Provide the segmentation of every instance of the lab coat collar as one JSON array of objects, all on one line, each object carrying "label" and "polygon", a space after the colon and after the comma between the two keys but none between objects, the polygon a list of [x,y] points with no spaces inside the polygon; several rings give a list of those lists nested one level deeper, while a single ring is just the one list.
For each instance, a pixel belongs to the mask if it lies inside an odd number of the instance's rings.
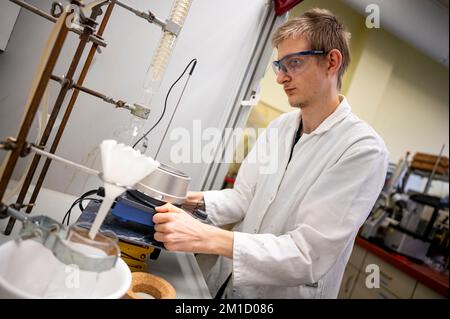
[{"label": "lab coat collar", "polygon": [[[303,134],[308,135],[319,135],[324,133],[331,129],[335,125],[351,113],[351,108],[345,96],[339,94],[339,98],[341,102],[333,113],[324,120],[314,131],[309,134]],[[295,119],[297,120],[293,124],[297,129],[300,123],[301,113],[300,109],[300,116]]]}]

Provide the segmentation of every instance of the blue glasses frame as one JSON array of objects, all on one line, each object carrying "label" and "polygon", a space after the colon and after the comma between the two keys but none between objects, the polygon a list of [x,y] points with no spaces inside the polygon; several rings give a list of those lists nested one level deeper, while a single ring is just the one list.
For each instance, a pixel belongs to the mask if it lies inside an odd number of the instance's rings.
[{"label": "blue glasses frame", "polygon": [[320,50],[308,50],[306,51],[302,51],[294,53],[289,54],[282,58],[283,59],[277,60],[272,62],[272,67],[275,73],[277,74],[281,71],[282,71],[287,74],[288,72],[287,68],[286,67],[283,63],[283,61],[295,56],[299,56],[318,55],[324,55],[326,51]]}]

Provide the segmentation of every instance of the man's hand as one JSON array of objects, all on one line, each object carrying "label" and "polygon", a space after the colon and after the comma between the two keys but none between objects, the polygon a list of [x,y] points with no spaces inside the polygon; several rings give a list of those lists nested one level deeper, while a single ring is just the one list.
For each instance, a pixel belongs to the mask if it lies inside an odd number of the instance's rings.
[{"label": "man's hand", "polygon": [[162,242],[167,250],[222,255],[232,259],[233,243],[233,233],[219,228],[204,224],[197,220],[181,209],[171,204],[166,204],[155,209],[158,213],[153,216],[153,221],[155,224],[155,240]]}]

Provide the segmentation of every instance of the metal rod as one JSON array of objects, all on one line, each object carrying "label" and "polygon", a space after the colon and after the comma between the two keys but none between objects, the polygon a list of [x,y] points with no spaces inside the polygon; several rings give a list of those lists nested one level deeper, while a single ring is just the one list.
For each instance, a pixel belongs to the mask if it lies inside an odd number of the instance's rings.
[{"label": "metal rod", "polygon": [[[26,106],[26,113],[19,130],[16,141],[16,148],[12,150],[12,152],[7,155],[8,157],[6,166],[0,180],[0,202],[3,197],[21,152],[24,146],[33,121],[38,109],[53,70],[67,36],[68,30],[65,24],[60,21],[61,23],[55,25],[55,28],[60,28],[54,30],[55,34],[53,43],[51,48],[48,53],[44,52],[43,57],[45,58],[43,67],[38,79],[37,84],[28,103]],[[59,19],[66,19],[66,13],[63,13]]]},{"label": "metal rod", "polygon": [[101,99],[107,101],[111,101],[112,99],[103,94],[91,89],[74,84],[74,88],[79,90],[83,92]]},{"label": "metal rod", "polygon": [[7,215],[23,222],[27,221],[28,217],[28,215],[22,212],[6,205],[2,203],[0,205],[4,205],[6,208],[5,207],[6,213]]},{"label": "metal rod", "polygon": [[31,150],[37,154],[41,155],[39,156],[44,156],[51,159],[59,162],[65,164],[69,165],[91,175],[99,175],[100,172],[98,171],[82,165],[56,155],[45,151],[37,147],[33,146],[31,146]]},{"label": "metal rod", "polygon": [[57,21],[57,18],[56,18],[44,11],[27,3],[27,2],[19,0],[9,0],[9,1],[18,5],[46,19],[54,23]]},{"label": "metal rod", "polygon": [[51,79],[60,83],[64,85],[65,83],[69,83],[69,88],[73,88],[75,89],[91,95],[104,100],[105,99],[107,99],[107,97],[103,94],[85,87],[75,84],[71,83],[66,79],[52,74]]},{"label": "metal rod", "polygon": [[[66,109],[54,139],[50,148],[50,153],[55,153],[61,139],[66,126],[68,122],[70,116],[79,94],[79,90],[75,89],[72,95],[68,105]],[[82,86],[86,77],[93,60],[95,54],[96,54],[98,46],[97,44],[93,43],[86,59],[83,67],[77,82],[77,85]],[[33,192],[30,202],[34,202],[41,187],[48,171],[49,167],[51,163],[51,159],[47,159],[44,164]],[[112,1],[108,6],[101,23],[99,27],[98,33],[101,37],[110,18],[112,11],[114,7],[114,3]],[[32,206],[27,207],[27,212],[31,212]]]},{"label": "metal rod", "polygon": [[430,235],[433,229],[433,227],[439,215],[440,208],[438,207],[434,207],[432,215],[428,223],[424,233],[423,236],[426,240],[429,240]]},{"label": "metal rod", "polygon": [[[45,128],[42,136],[39,142],[39,146],[44,147],[47,143],[65,98],[69,89],[69,84],[75,72],[87,43],[87,35],[91,32],[89,28],[85,28],[86,32],[81,38],[68,70],[66,74],[67,82],[62,86],[60,90]],[[32,161],[29,169],[16,201],[17,205],[22,205],[24,201],[29,188],[40,161],[40,155],[35,155]],[[14,219],[10,218],[4,234],[8,235],[14,225]],[[32,208],[30,205],[30,213]]]},{"label": "metal rod", "polygon": [[[56,23],[57,19],[51,15],[44,11],[22,0],[8,0],[11,2],[18,5],[23,8],[28,10],[50,21],[51,22]],[[89,41],[90,41],[97,44],[102,47],[106,47],[107,45],[108,44],[101,39],[94,35],[90,35],[89,37]],[[73,28],[68,28],[68,30],[75,33],[79,35],[83,34],[83,31]]]},{"label": "metal rod", "polygon": [[99,98],[107,102],[114,104],[118,103],[117,102],[111,98],[101,93],[91,89],[77,85],[75,83],[74,88],[76,89],[83,92],[95,97]]},{"label": "metal rod", "polygon": [[151,23],[155,23],[163,28],[166,26],[166,22],[162,20],[157,17],[150,11],[146,12],[138,10],[122,2],[117,0],[113,0],[114,3],[127,10],[144,19]]},{"label": "metal rod", "polygon": [[60,83],[64,85],[69,85],[69,89],[73,88],[77,90],[81,91],[90,95],[101,99],[104,101],[114,105],[119,108],[123,108],[130,109],[127,103],[123,101],[119,100],[115,100],[111,97],[109,97],[97,91],[81,86],[77,84],[74,84],[64,78],[55,75],[51,75],[51,79]]},{"label": "metal rod", "polygon": [[136,14],[140,13],[140,11],[120,1],[116,0],[112,1],[119,6],[125,9],[130,11],[131,12]]},{"label": "metal rod", "polygon": [[426,185],[424,191],[425,194],[429,193],[428,192],[437,169],[444,150],[445,148],[445,144],[443,144],[441,148],[440,152],[429,177]]}]

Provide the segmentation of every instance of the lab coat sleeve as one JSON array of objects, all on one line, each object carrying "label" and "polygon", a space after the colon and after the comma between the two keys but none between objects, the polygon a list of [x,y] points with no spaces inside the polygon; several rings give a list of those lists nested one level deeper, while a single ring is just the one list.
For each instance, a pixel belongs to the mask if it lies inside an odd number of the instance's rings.
[{"label": "lab coat sleeve", "polygon": [[371,138],[357,143],[348,148],[337,162],[322,172],[320,176],[307,193],[297,210],[303,216],[302,220],[296,219],[295,229],[281,236],[276,236],[272,234],[251,234],[234,232],[233,262],[233,281],[235,286],[262,285],[289,286],[296,286],[318,282],[331,268],[337,261],[347,244],[353,239],[370,212],[384,184],[388,162],[388,154],[383,142]]}]

